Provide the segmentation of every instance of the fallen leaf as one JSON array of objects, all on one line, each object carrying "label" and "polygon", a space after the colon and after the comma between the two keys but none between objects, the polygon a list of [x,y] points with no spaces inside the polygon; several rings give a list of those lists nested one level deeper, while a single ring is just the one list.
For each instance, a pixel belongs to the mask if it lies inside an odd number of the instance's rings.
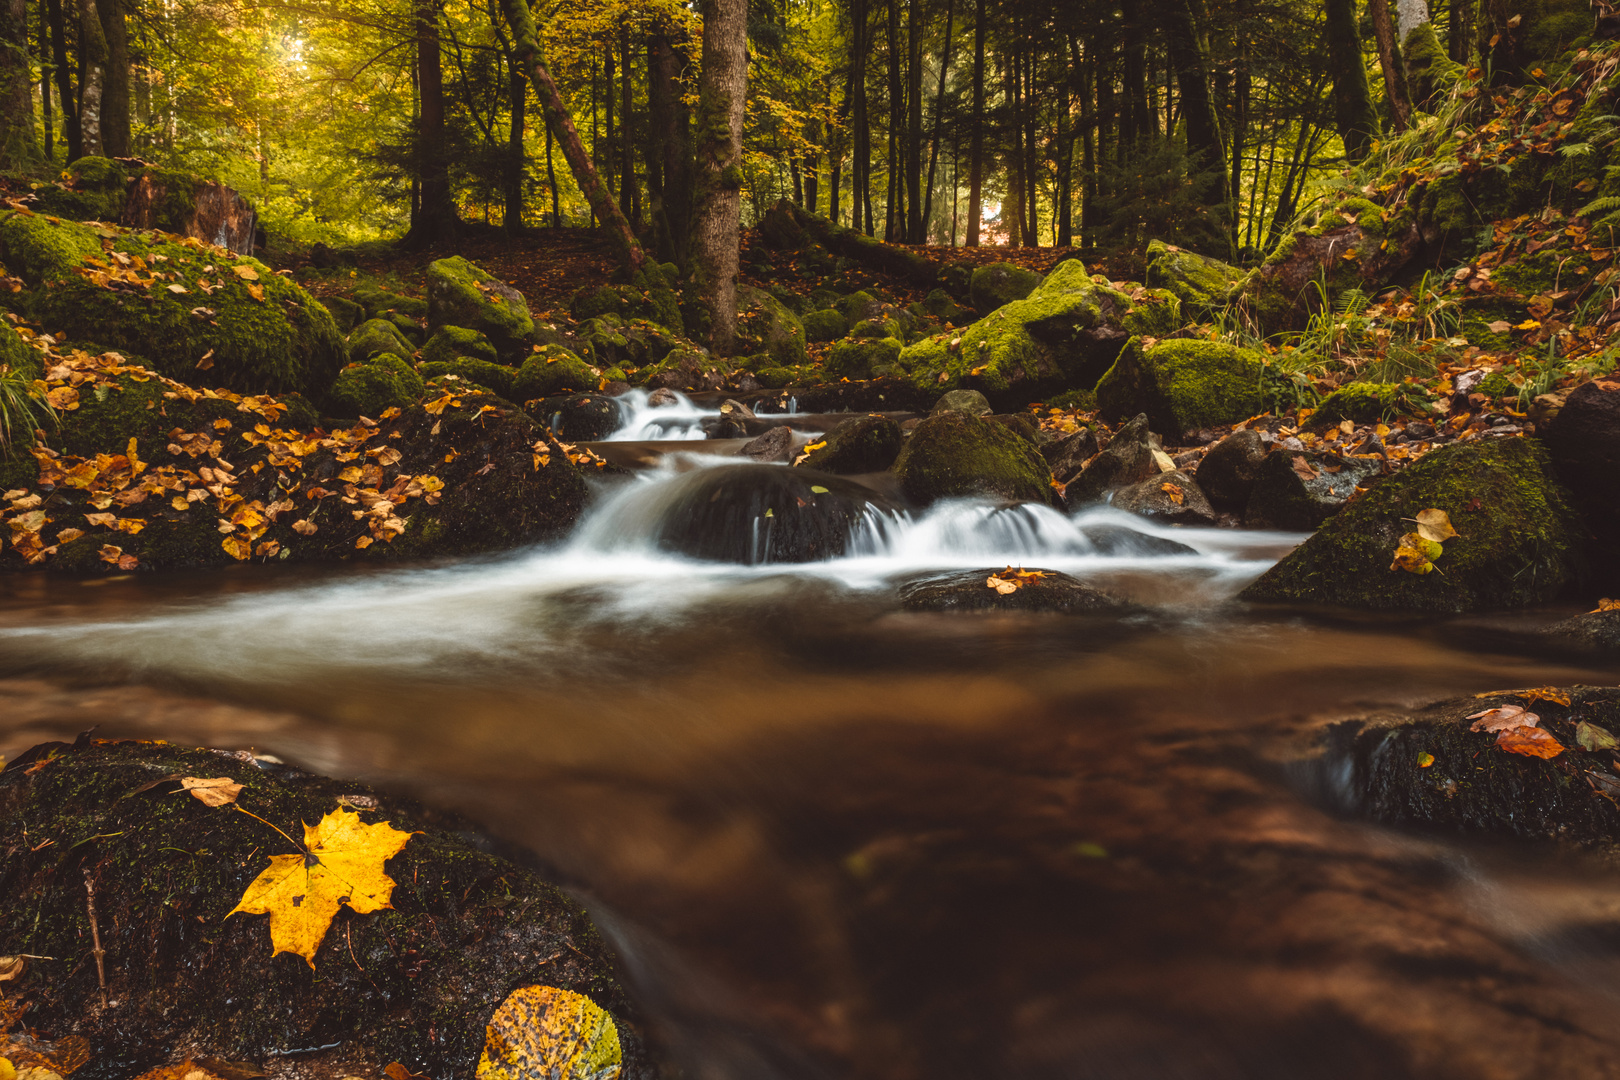
[{"label": "fallen leaf", "polygon": [[1581,748],[1588,751],[1609,750],[1620,749],[1620,741],[1606,729],[1586,721],[1580,721],[1576,727],[1576,741]]},{"label": "fallen leaf", "polygon": [[476,1069],[476,1080],[617,1080],[623,1064],[619,1034],[612,1017],[586,996],[554,987],[530,986],[514,990],[495,1011],[487,1027],[484,1048]]},{"label": "fallen leaf", "polygon": [[259,281],[259,275],[254,268],[244,263],[240,263],[232,266],[232,272],[239,278],[245,281]]},{"label": "fallen leaf", "polygon": [[265,290],[263,285],[255,284],[248,284],[246,287],[249,294],[256,301],[263,302],[265,295]]},{"label": "fallen leaf", "polygon": [[1429,541],[1442,542],[1459,535],[1452,525],[1447,514],[1440,509],[1429,509],[1419,512],[1414,519],[1418,525],[1417,532]]},{"label": "fallen leaf", "polygon": [[816,485],[812,485],[810,489],[813,494],[825,494],[829,492],[829,489],[823,486]]},{"label": "fallen leaf", "polygon": [[1183,505],[1185,497],[1183,489],[1173,483],[1165,482],[1161,484],[1161,489],[1170,499],[1175,505]]},{"label": "fallen leaf", "polygon": [[1418,755],[1417,761],[1420,768],[1429,768],[1434,764],[1435,760],[1434,756],[1427,752],[1423,752]]},{"label": "fallen leaf", "polygon": [[198,800],[211,807],[220,807],[234,802],[243,788],[242,784],[234,782],[230,777],[206,779],[194,777],[183,777],[181,781],[182,789],[188,791]]},{"label": "fallen leaf", "polygon": [[1599,613],[1609,611],[1620,611],[1620,600],[1607,598],[1599,599],[1597,608],[1592,613]]},{"label": "fallen leaf", "polygon": [[384,862],[402,850],[413,834],[396,829],[386,822],[366,824],[353,812],[341,807],[326,814],[316,826],[305,825],[304,852],[270,857],[270,865],[249,885],[240,902],[230,913],[269,914],[273,953],[290,952],[304,957],[313,971],[315,954],[340,906],[346,904],[360,915],[391,908],[390,898],[395,882],[383,872]]},{"label": "fallen leaf", "polygon": [[1427,574],[1435,569],[1431,560],[1420,551],[1409,546],[1399,545],[1395,551],[1393,560],[1389,569],[1394,570],[1400,569],[1413,574]]},{"label": "fallen leaf", "polygon": [[311,535],[318,530],[318,526],[306,519],[292,523],[291,527],[300,534],[306,536]]},{"label": "fallen leaf", "polygon": [[1513,329],[1512,324],[1504,320],[1497,320],[1487,324],[1487,328],[1491,333],[1498,334],[1506,333]]},{"label": "fallen leaf", "polygon": [[1017,582],[1007,580],[995,575],[991,575],[986,580],[986,585],[1002,595],[1009,595],[1020,587]]},{"label": "fallen leaf", "polygon": [[1549,731],[1535,727],[1505,729],[1499,731],[1496,744],[1500,749],[1525,756],[1549,759],[1563,752],[1564,748]]},{"label": "fallen leaf", "polygon": [[1546,701],[1565,706],[1570,705],[1571,699],[1567,692],[1552,686],[1519,690],[1516,695],[1526,698],[1526,704],[1532,704],[1537,701]]},{"label": "fallen leaf", "polygon": [[0,956],[0,982],[9,981],[20,977],[24,972],[26,965],[25,957],[18,955]]},{"label": "fallen leaf", "polygon": [[1469,729],[1473,732],[1494,732],[1535,727],[1539,722],[1539,716],[1516,705],[1506,705],[1471,714],[1467,718],[1476,721]]}]

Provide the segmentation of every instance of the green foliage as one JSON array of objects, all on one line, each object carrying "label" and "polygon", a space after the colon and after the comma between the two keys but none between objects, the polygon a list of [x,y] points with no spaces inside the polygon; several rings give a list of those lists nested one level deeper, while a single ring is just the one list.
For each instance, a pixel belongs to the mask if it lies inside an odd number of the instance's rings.
[{"label": "green foliage", "polygon": [[510,397],[517,402],[525,402],[565,392],[587,392],[597,390],[600,375],[571,351],[559,346],[546,345],[525,360],[512,382]]},{"label": "green foliage", "polygon": [[352,364],[341,371],[327,395],[329,407],[334,415],[345,417],[363,416],[375,420],[390,407],[404,408],[421,401],[425,389],[423,379],[410,364],[398,356],[388,353],[374,355],[363,363]]},{"label": "green foliage", "polygon": [[419,369],[425,380],[452,374],[464,382],[481,386],[508,400],[515,398],[519,370],[481,359],[466,357],[459,357],[448,361],[424,362]]},{"label": "green foliage", "polygon": [[56,416],[28,371],[4,368],[0,372],[0,454],[9,459],[16,451],[16,444],[27,441],[34,429],[52,426],[56,423]]}]

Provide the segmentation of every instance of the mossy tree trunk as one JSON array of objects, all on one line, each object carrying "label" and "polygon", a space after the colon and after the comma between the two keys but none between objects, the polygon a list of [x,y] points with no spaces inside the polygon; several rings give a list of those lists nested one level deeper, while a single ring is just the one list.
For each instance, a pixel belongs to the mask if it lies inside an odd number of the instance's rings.
[{"label": "mossy tree trunk", "polygon": [[559,90],[544,62],[539,46],[536,26],[526,0],[502,0],[503,9],[514,36],[514,54],[531,82],[542,105],[548,130],[560,146],[578,185],[616,248],[623,267],[630,272],[640,271],[645,262],[645,255],[612,193],[603,182],[586,150]]},{"label": "mossy tree trunk", "polygon": [[5,0],[6,15],[0,26],[0,167],[13,168],[35,159],[38,153],[34,137],[27,41],[27,0]]},{"label": "mossy tree trunk", "polygon": [[1334,86],[1335,121],[1349,159],[1357,163],[1365,158],[1378,131],[1377,115],[1373,107],[1362,54],[1362,45],[1357,24],[1355,0],[1326,0],[1326,42],[1330,72]]},{"label": "mossy tree trunk", "polygon": [[1396,45],[1395,34],[1387,0],[1367,0],[1371,16],[1387,93],[1390,103],[1394,126],[1397,132],[1404,132],[1410,120],[1411,104]]},{"label": "mossy tree trunk", "polygon": [[696,155],[698,191],[693,239],[693,273],[702,303],[711,318],[707,343],[719,355],[730,355],[736,339],[736,279],[738,270],[742,144],[741,139],[747,72],[746,40],[747,0],[705,0],[702,69],[700,74]]}]

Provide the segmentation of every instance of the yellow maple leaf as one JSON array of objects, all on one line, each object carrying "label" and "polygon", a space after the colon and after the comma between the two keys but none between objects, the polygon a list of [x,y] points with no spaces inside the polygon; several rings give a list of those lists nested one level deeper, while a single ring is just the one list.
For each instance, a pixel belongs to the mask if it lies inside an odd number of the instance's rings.
[{"label": "yellow maple leaf", "polygon": [[557,1080],[615,1080],[622,1071],[622,1051],[618,1031],[611,1016],[584,995],[553,987],[529,986],[514,990],[494,1013],[486,1029],[486,1042],[476,1070],[477,1080],[527,1080],[543,1076]]},{"label": "yellow maple leaf", "polygon": [[385,861],[401,851],[413,834],[395,829],[387,822],[365,825],[356,813],[341,807],[326,814],[316,826],[305,825],[305,853],[272,856],[269,865],[249,886],[238,905],[230,913],[269,914],[273,956],[285,951],[301,955],[314,969],[314,956],[338,910],[344,903],[361,915],[391,908],[391,894],[395,882],[382,871]]}]

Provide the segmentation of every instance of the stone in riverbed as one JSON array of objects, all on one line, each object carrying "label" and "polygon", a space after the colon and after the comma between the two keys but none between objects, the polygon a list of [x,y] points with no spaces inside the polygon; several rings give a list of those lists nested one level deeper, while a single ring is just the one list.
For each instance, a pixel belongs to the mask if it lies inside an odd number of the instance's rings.
[{"label": "stone in riverbed", "polygon": [[794,443],[794,434],[791,428],[781,426],[770,429],[740,448],[739,454],[758,462],[785,462],[791,460]]},{"label": "stone in riverbed", "polygon": [[1034,446],[1003,425],[959,412],[944,412],[921,421],[906,442],[893,467],[908,498],[925,505],[941,498],[972,497],[1052,504],[1055,496],[1049,467]]},{"label": "stone in riverbed", "polygon": [[1054,477],[1058,482],[1066,484],[1074,480],[1087,462],[1099,452],[1099,443],[1094,430],[1089,427],[1083,427],[1074,433],[1041,446],[1041,451],[1051,468]]},{"label": "stone in riverbed", "polygon": [[1560,639],[1584,651],[1620,655],[1620,609],[1584,613],[1550,627],[1546,632],[1549,636]]},{"label": "stone in riverbed", "polygon": [[941,396],[929,414],[936,415],[948,412],[958,412],[973,416],[988,416],[994,411],[990,403],[983,394],[975,390],[952,390]]},{"label": "stone in riverbed", "polygon": [[1212,505],[1222,510],[1241,513],[1246,506],[1258,476],[1260,467],[1268,452],[1268,447],[1259,433],[1249,428],[1232,433],[1211,448],[1198,465],[1197,480]]},{"label": "stone in riverbed", "polygon": [[1539,433],[1545,441],[1555,467],[1599,541],[1599,556],[1593,560],[1607,587],[1620,583],[1620,379],[1598,379],[1583,384],[1570,391],[1557,415]]},{"label": "stone in riverbed", "polygon": [[893,418],[872,414],[847,419],[831,429],[818,441],[824,445],[809,451],[801,467],[844,475],[881,472],[894,464],[901,451],[903,440],[900,426]]},{"label": "stone in riverbed", "polygon": [[1191,476],[1176,469],[1122,488],[1114,493],[1111,503],[1117,509],[1173,524],[1206,526],[1215,524],[1216,516],[1203,492]]},{"label": "stone in riverbed", "polygon": [[1149,429],[1147,416],[1140,414],[1116,432],[1105,451],[1095,457],[1078,475],[1069,481],[1065,497],[1072,507],[1101,500],[1111,491],[1149,479],[1163,471],[1155,452],[1159,451],[1157,439]]},{"label": "stone in riverbed", "polygon": [[1186,339],[1164,341],[1147,348],[1136,338],[1119,352],[1117,360],[1096,386],[1097,402],[1103,418],[1110,421],[1141,412],[1147,415],[1153,428],[1177,446],[1184,436],[1196,430],[1233,424],[1268,410],[1270,402],[1264,390],[1266,359],[1256,352],[1216,342]]},{"label": "stone in riverbed", "polygon": [[1013,591],[1003,593],[986,583],[990,577],[1006,572],[998,567],[980,570],[925,576],[903,583],[899,590],[903,607],[915,611],[989,612],[1004,611],[1074,613],[1108,613],[1129,610],[1129,604],[1063,573],[1052,571],[1038,571],[1043,577],[1026,579]]},{"label": "stone in riverbed", "polygon": [[575,394],[546,398],[532,404],[528,409],[536,420],[550,427],[557,438],[569,442],[595,441],[603,439],[617,429],[622,419],[616,399],[596,394]]},{"label": "stone in riverbed", "polygon": [[1260,462],[1244,511],[1244,522],[1247,528],[1293,531],[1307,531],[1316,528],[1344,507],[1359,485],[1379,472],[1379,463],[1373,460],[1275,449]]}]

